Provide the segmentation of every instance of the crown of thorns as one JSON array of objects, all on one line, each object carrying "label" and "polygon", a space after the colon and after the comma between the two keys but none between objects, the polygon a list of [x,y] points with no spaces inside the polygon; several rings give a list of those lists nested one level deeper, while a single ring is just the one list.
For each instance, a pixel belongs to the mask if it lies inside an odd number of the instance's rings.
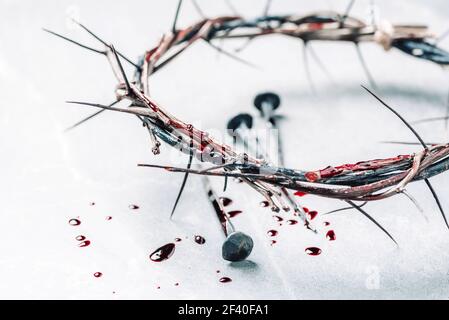
[{"label": "crown of thorns", "polygon": [[[104,50],[95,49],[48,30],[44,30],[89,50],[106,56],[119,83],[116,89],[117,100],[108,105],[71,101],[67,102],[97,107],[101,110],[75,124],[73,128],[106,110],[118,111],[135,115],[150,134],[153,154],[160,153],[160,140],[189,155],[188,168],[182,168],[145,164],[138,164],[146,167],[163,168],[171,172],[185,172],[182,192],[188,174],[213,176],[238,178],[262,195],[274,211],[293,209],[301,216],[307,226],[313,229],[304,211],[289,194],[287,190],[294,190],[324,197],[343,200],[370,219],[394,241],[393,237],[364,210],[355,202],[380,200],[401,193],[413,198],[405,192],[407,184],[414,181],[424,180],[436,201],[446,224],[449,228],[442,206],[428,179],[449,169],[449,144],[428,145],[405,119],[370,90],[363,87],[383,105],[395,114],[413,133],[423,148],[420,152],[383,159],[370,160],[336,166],[329,166],[320,170],[310,171],[275,167],[266,161],[247,154],[240,154],[231,146],[223,144],[204,132],[172,115],[150,96],[149,78],[197,41],[203,41],[220,52],[244,63],[251,64],[213,44],[213,39],[229,39],[242,38],[250,41],[258,37],[273,34],[279,34],[299,39],[305,42],[326,40],[351,42],[357,44],[367,41],[376,42],[386,49],[396,48],[415,57],[432,61],[440,65],[449,65],[449,54],[431,41],[432,37],[425,26],[388,25],[381,27],[367,24],[358,19],[351,17],[347,13],[324,12],[303,16],[288,15],[284,16],[273,16],[267,15],[251,20],[236,16],[225,16],[212,19],[205,18],[192,26],[177,30],[176,23],[181,4],[180,0],[177,10],[172,30],[163,35],[157,46],[146,52],[137,64],[133,62],[82,24],[76,23],[105,46]],[[123,69],[120,57],[136,68],[134,81],[129,81]],[[205,169],[197,170],[190,168],[193,158],[213,165]],[[119,107],[114,105],[124,99],[130,101],[129,107]]]}]

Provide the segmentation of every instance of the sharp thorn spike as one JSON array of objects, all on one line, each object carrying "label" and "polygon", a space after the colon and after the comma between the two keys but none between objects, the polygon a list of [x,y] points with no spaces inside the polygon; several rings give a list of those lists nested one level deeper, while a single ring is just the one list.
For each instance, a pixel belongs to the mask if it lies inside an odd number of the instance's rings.
[{"label": "sharp thorn spike", "polygon": [[[189,174],[189,173],[190,172],[186,171],[184,175],[182,183],[176,199],[170,215],[170,219],[172,219],[177,206],[181,196],[184,190]],[[193,153],[192,150],[189,154],[189,158],[187,166],[187,170],[191,170],[190,169],[193,161]],[[190,144],[191,150],[193,147],[193,136]]]},{"label": "sharp thorn spike", "polygon": [[[322,216],[343,211],[354,209],[354,207],[352,206],[348,206],[350,207],[345,207],[337,209],[327,212],[321,215],[324,215]],[[369,202],[366,202],[362,203],[362,204],[358,206],[360,208],[366,205]]]},{"label": "sharp thorn spike", "polygon": [[235,60],[248,66],[256,69],[260,69],[259,67],[253,64],[252,63],[230,53],[219,47],[206,40],[206,43],[219,52]]},{"label": "sharp thorn spike", "polygon": [[178,19],[179,16],[182,3],[182,0],[179,0],[178,3],[174,19],[172,27],[172,32],[175,33],[177,29],[176,27]]},{"label": "sharp thorn spike", "polygon": [[398,247],[398,243],[396,241],[388,231],[383,227],[371,216],[364,210],[358,206],[353,202],[349,200],[347,200],[345,201],[366,217],[372,222],[386,234]]},{"label": "sharp thorn spike", "polygon": [[369,70],[358,43],[355,43],[357,55],[358,55],[358,58],[362,66],[363,70],[367,77],[369,83],[371,87],[377,90],[377,85]]},{"label": "sharp thorn spike", "polygon": [[383,105],[389,110],[397,116],[410,130],[416,137],[419,141],[425,150],[426,148],[427,150],[427,146],[425,142],[424,141],[409,123],[395,110],[387,104],[375,94],[367,88],[366,87],[362,85],[362,89],[363,88],[375,98]]},{"label": "sharp thorn spike", "polygon": [[310,70],[308,59],[307,48],[307,42],[304,42],[303,49],[303,61],[307,79],[309,83],[311,90],[313,94],[316,94],[316,90],[313,81],[312,76]]},{"label": "sharp thorn spike", "polygon": [[[102,109],[79,121],[73,125],[64,130],[64,132],[67,132],[77,127],[82,124],[98,115],[108,109]],[[120,101],[117,100],[115,101],[108,106],[111,107]]]},{"label": "sharp thorn spike", "polygon": [[111,50],[115,57],[121,73],[127,89],[127,94],[131,94],[132,92],[130,84],[125,73],[122,65],[115,49],[113,45],[110,45]]},{"label": "sharp thorn spike", "polygon": [[[86,27],[86,26],[74,19],[72,19],[73,22],[79,26],[97,40],[107,47],[110,48],[110,46],[106,41],[102,39],[92,31]],[[137,69],[140,71],[142,70],[142,67],[138,65],[133,62],[128,58],[122,54],[118,51],[117,50],[117,54],[126,61],[132,65]]]},{"label": "sharp thorn spike", "polygon": [[428,178],[424,179],[424,180],[428,188],[431,192],[438,206],[440,212],[442,216],[447,228],[449,229],[449,225],[443,208],[439,199],[439,198],[430,182]]},{"label": "sharp thorn spike", "polygon": [[106,55],[106,52],[104,51],[98,50],[82,44],[76,41],[64,36],[50,30],[43,28],[43,32],[44,31],[56,36],[65,40],[81,47],[91,51],[97,53],[104,55]]}]

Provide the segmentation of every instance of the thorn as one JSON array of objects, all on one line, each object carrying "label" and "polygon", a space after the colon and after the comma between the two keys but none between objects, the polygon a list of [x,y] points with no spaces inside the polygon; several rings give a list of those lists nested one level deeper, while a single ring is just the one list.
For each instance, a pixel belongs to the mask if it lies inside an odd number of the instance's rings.
[{"label": "thorn", "polygon": [[[71,20],[87,32],[97,40],[107,47],[110,48],[110,45],[107,43],[97,35],[85,26],[79,22],[74,19]],[[117,54],[126,61],[132,65],[137,69],[140,71],[142,71],[142,67],[138,65],[133,62],[128,58],[119,52],[117,50]]]},{"label": "thorn", "polygon": [[270,8],[271,6],[272,0],[267,0],[267,1],[264,8],[263,15],[263,16],[267,16]]},{"label": "thorn", "polygon": [[310,71],[308,60],[307,51],[307,42],[304,42],[303,51],[303,61],[305,69],[307,79],[309,83],[311,90],[313,94],[316,94],[316,90],[313,81]]},{"label": "thorn", "polygon": [[114,54],[119,67],[121,73],[125,83],[127,90],[127,95],[130,95],[132,92],[130,84],[125,73],[122,65],[115,49],[113,45],[110,45],[111,50],[113,54]]},{"label": "thorn", "polygon": [[223,192],[225,192],[227,188],[228,182],[228,176],[225,176],[224,179],[224,183]]},{"label": "thorn", "polygon": [[[419,142],[415,142],[397,141],[382,141],[379,143],[390,144],[407,145],[423,145]],[[430,145],[428,146],[440,144],[442,143],[432,143],[426,142],[426,145]]]},{"label": "thorn", "polygon": [[[170,215],[170,219],[172,219],[178,203],[183,192],[189,175],[189,171],[185,172],[181,186],[176,199],[172,210]],[[190,146],[191,150],[189,154],[189,158],[187,166],[187,170],[190,170],[192,164],[193,158],[193,150],[192,152],[193,144],[193,135],[191,138]]]},{"label": "thorn", "polygon": [[399,113],[387,104],[375,94],[367,88],[366,87],[362,85],[362,89],[363,88],[374,97],[383,105],[392,112],[409,128],[419,141],[425,150],[426,148],[427,150],[427,146],[426,144],[416,131],[414,129]]},{"label": "thorn", "polygon": [[225,0],[225,2],[228,7],[232,13],[236,16],[241,16],[235,8],[230,0]]},{"label": "thorn", "polygon": [[43,28],[43,31],[47,32],[51,34],[61,38],[72,43],[77,45],[88,50],[104,55],[106,55],[106,53],[105,51],[101,51],[87,46],[80,43],[67,37],[61,35],[57,33],[47,29]]},{"label": "thorn", "polygon": [[[321,215],[328,215],[334,213],[348,210],[353,209],[355,208],[352,206],[348,207],[345,207],[337,209],[327,212]],[[360,208],[364,206],[368,203],[366,200],[365,202],[358,206]]]},{"label": "thorn", "polygon": [[[64,130],[64,132],[67,132],[77,127],[87,121],[93,118],[106,110],[107,109],[102,109],[79,121],[73,125]],[[108,106],[111,107],[117,103],[118,102],[120,102],[117,100],[115,101]]]},{"label": "thorn", "polygon": [[207,44],[208,44],[213,48],[223,54],[233,59],[250,67],[261,70],[260,69],[260,67],[253,64],[252,63],[230,53],[219,47],[218,47],[210,42],[210,41],[205,40]]},{"label": "thorn", "polygon": [[424,211],[415,198],[405,190],[403,190],[402,193],[403,194],[412,202],[421,214],[426,221],[428,222],[428,218],[427,217],[424,213]]},{"label": "thorn", "polygon": [[440,212],[448,229],[449,229],[449,225],[444,211],[437,194],[436,193],[433,187],[428,179],[424,179],[424,180],[427,186],[431,192],[438,206]]},{"label": "thorn", "polygon": [[326,67],[322,61],[316,53],[312,46],[309,43],[308,47],[312,57],[318,65],[324,74],[326,74],[329,79],[331,83],[335,84],[335,82],[332,76],[329,71]]},{"label": "thorn", "polygon": [[207,19],[206,15],[204,13],[196,1],[197,0],[191,0],[193,5],[195,8],[198,14],[199,14],[201,18],[206,19]]},{"label": "thorn", "polygon": [[346,9],[344,14],[341,19],[340,24],[340,28],[342,28],[344,24],[344,23],[348,16],[350,11],[352,8],[355,1],[356,0],[350,0],[350,1]]},{"label": "thorn", "polygon": [[177,29],[176,28],[177,22],[179,15],[182,3],[182,0],[179,0],[178,3],[175,16],[172,27],[172,32],[175,33]]},{"label": "thorn", "polygon": [[366,75],[370,84],[370,86],[377,90],[378,87],[377,86],[371,74],[363,57],[363,55],[360,48],[358,43],[355,43],[357,53],[359,60]]},{"label": "thorn", "polygon": [[[419,120],[410,123],[413,124],[418,124],[422,123],[438,121],[445,120],[447,121],[449,118],[449,114],[448,116],[440,117],[427,118]],[[447,113],[449,113],[449,109],[448,107]],[[449,107],[449,104],[448,105]]]},{"label": "thorn", "polygon": [[385,233],[398,247],[398,243],[396,241],[386,229],[381,226],[378,222],[365,211],[358,206],[353,202],[349,200],[345,200],[345,201],[361,213],[371,221]]}]

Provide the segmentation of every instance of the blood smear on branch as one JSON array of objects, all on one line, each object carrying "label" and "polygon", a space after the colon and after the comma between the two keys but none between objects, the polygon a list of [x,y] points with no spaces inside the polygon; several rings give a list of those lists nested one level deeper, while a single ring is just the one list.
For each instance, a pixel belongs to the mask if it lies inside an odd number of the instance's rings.
[{"label": "blood smear on branch", "polygon": [[298,191],[293,194],[300,197],[306,196],[304,195],[307,195],[307,193],[299,191]]}]

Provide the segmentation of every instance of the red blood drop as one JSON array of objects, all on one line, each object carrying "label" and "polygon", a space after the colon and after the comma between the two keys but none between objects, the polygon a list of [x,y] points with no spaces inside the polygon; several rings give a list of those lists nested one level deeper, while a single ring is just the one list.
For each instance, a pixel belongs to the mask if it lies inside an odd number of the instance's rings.
[{"label": "red blood drop", "polygon": [[229,205],[233,202],[232,200],[226,197],[220,197],[219,199],[223,206],[225,206],[225,207]]},{"label": "red blood drop", "polygon": [[199,244],[204,244],[206,242],[205,238],[199,235],[196,235],[194,239],[195,242]]},{"label": "red blood drop", "polygon": [[175,238],[175,242],[180,242],[183,240],[180,238]]},{"label": "red blood drop", "polygon": [[175,244],[173,243],[169,243],[159,248],[152,253],[149,256],[152,261],[157,262],[161,262],[166,260],[170,258],[173,254],[175,250]]},{"label": "red blood drop", "polygon": [[304,212],[308,213],[310,211],[309,208],[305,207],[303,207]]},{"label": "red blood drop", "polygon": [[111,220],[112,218],[112,216],[108,216],[107,215],[106,220]]},{"label": "red blood drop", "polygon": [[272,240],[270,244],[272,246],[278,242],[276,240]]},{"label": "red blood drop", "polygon": [[220,273],[221,271],[220,270],[216,270],[216,273]]},{"label": "red blood drop", "polygon": [[326,238],[330,241],[334,241],[336,240],[336,236],[334,231],[333,230],[329,230],[326,234]]},{"label": "red blood drop", "polygon": [[300,197],[306,196],[304,195],[307,195],[307,193],[300,191],[298,191],[293,194]]},{"label": "red blood drop", "polygon": [[82,235],[80,235],[75,238],[77,241],[82,241],[86,239],[86,237]]},{"label": "red blood drop", "polygon": [[90,205],[93,206],[95,205],[95,202],[91,202]]},{"label": "red blood drop", "polygon": [[287,224],[292,225],[294,225],[298,223],[298,221],[294,220],[289,220],[288,219]]},{"label": "red blood drop", "polygon": [[134,210],[136,210],[140,208],[138,205],[132,204],[130,206],[129,204],[129,209]]},{"label": "red blood drop", "polygon": [[86,247],[90,245],[91,243],[91,241],[89,240],[85,240],[81,242],[80,242],[78,246],[81,247]]},{"label": "red blood drop", "polygon": [[315,256],[320,255],[321,253],[321,249],[316,247],[309,247],[305,249],[305,251],[308,255]]},{"label": "red blood drop", "polygon": [[95,272],[94,275],[94,277],[98,278],[102,276],[102,273],[100,272]]},{"label": "red blood drop", "polygon": [[227,283],[232,281],[232,279],[228,277],[223,277],[218,280],[222,283]]},{"label": "red blood drop", "polygon": [[267,201],[262,201],[261,203],[260,201],[260,206],[263,207],[268,207],[269,206],[269,202]]},{"label": "red blood drop", "polygon": [[275,215],[273,215],[274,220],[278,222],[283,221],[283,218],[279,216]]},{"label": "red blood drop", "polygon": [[273,237],[277,235],[278,233],[278,231],[274,230],[270,230],[266,233],[271,237]]},{"label": "red blood drop", "polygon": [[81,224],[81,221],[78,219],[70,219],[69,222],[69,224],[73,226],[77,226]]},{"label": "red blood drop", "polygon": [[232,211],[228,212],[229,217],[232,218],[233,218],[243,212],[239,210],[234,210],[236,211]]},{"label": "red blood drop", "polygon": [[322,224],[324,224],[324,226],[329,226],[330,224],[331,223],[326,221]]},{"label": "red blood drop", "polygon": [[309,211],[308,213],[310,221],[311,220],[312,220],[317,216],[318,212],[316,211]]},{"label": "red blood drop", "polygon": [[173,285],[178,286],[179,286],[179,283],[176,283]]}]

